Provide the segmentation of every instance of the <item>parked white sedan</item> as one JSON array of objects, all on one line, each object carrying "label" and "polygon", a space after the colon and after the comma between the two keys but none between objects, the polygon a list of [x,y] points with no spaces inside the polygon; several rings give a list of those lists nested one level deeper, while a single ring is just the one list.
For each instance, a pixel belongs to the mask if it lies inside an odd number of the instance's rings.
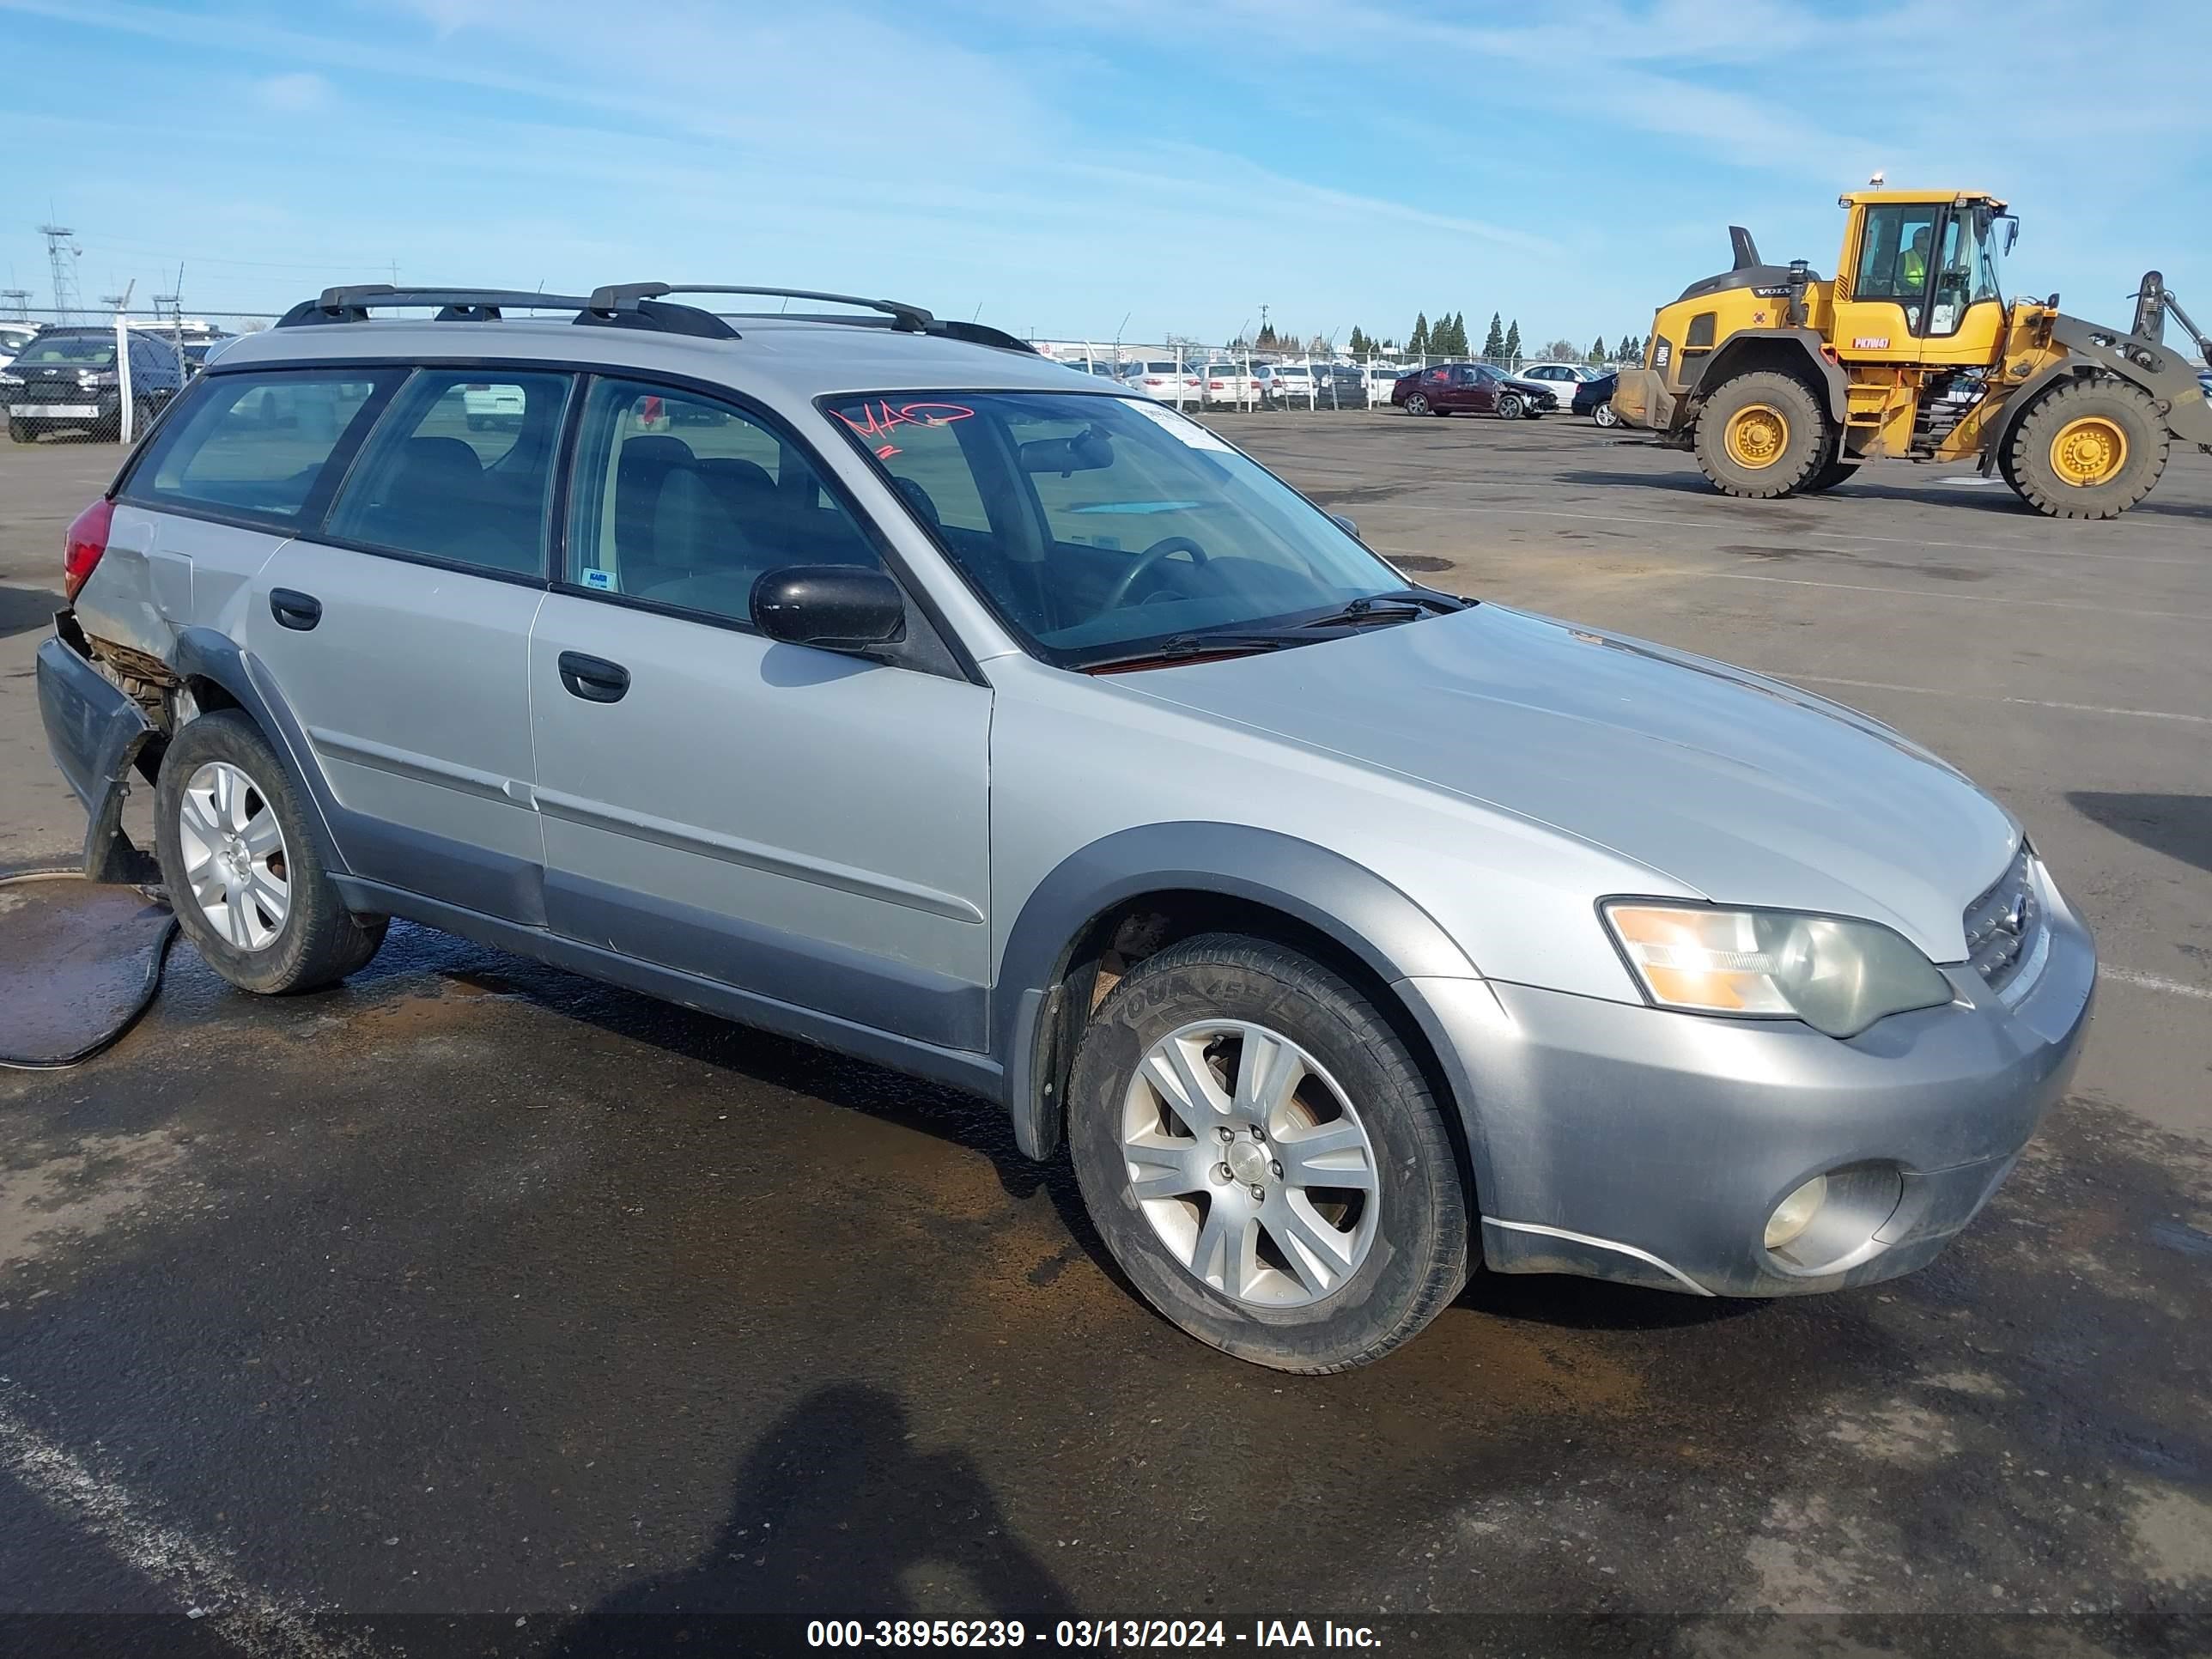
[{"label": "parked white sedan", "polygon": [[1130,388],[1162,401],[1198,403],[1201,388],[1196,365],[1186,363],[1180,366],[1172,359],[1133,361],[1124,368],[1123,380]]},{"label": "parked white sedan", "polygon": [[1583,380],[1596,377],[1601,372],[1583,365],[1556,362],[1529,363],[1515,373],[1514,378],[1542,383],[1553,391],[1563,411],[1569,407],[1576,390]]},{"label": "parked white sedan", "polygon": [[1231,362],[1215,362],[1199,368],[1202,400],[1208,404],[1249,405],[1261,402],[1260,381],[1243,365]]}]

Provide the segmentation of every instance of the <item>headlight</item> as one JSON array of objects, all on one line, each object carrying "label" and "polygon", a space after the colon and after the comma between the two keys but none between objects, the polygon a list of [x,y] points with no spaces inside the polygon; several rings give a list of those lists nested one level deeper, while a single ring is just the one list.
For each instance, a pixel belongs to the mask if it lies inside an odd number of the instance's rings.
[{"label": "headlight", "polygon": [[0,373],[0,386],[19,387],[26,384],[24,378],[12,374]]},{"label": "headlight", "polygon": [[1851,1037],[1888,1014],[1946,1004],[1954,998],[1951,985],[1923,953],[1889,927],[1863,921],[1768,910],[1729,910],[1630,899],[1609,901],[1601,908],[1606,921],[1650,1000],[1658,1006],[1712,1014],[1796,1018],[1833,1037]]}]

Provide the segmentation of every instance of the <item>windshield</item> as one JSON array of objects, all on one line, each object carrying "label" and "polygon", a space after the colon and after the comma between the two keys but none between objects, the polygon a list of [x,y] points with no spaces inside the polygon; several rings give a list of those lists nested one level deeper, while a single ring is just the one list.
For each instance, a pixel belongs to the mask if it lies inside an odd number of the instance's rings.
[{"label": "windshield", "polygon": [[34,338],[15,360],[17,366],[64,364],[88,367],[112,367],[116,360],[116,349],[112,335],[84,335],[81,336],[44,336]]},{"label": "windshield", "polygon": [[1186,635],[1284,624],[1407,587],[1403,578],[1295,491],[1202,426],[1148,401],[1082,392],[945,392],[824,400],[830,412],[884,473],[971,586],[1036,656],[1074,668]]}]

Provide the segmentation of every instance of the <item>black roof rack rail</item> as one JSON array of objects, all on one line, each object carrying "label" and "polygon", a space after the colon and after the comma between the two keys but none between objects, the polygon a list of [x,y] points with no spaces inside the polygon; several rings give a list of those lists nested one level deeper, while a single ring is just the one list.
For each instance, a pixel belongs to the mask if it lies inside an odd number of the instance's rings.
[{"label": "black roof rack rail", "polygon": [[[1037,356],[1036,348],[1023,338],[988,325],[948,319],[933,319],[923,331],[929,335]],[[896,328],[895,320],[887,317],[793,312],[782,313],[759,313],[764,320],[779,318],[784,320],[871,328]]]},{"label": "black roof rack rail", "polygon": [[362,284],[327,288],[318,300],[301,302],[289,309],[275,325],[282,327],[368,320],[370,307],[436,307],[440,321],[499,320],[502,308],[582,309],[589,303],[580,297],[520,290],[444,288],[401,288],[388,284]]},{"label": "black roof rack rail", "polygon": [[641,301],[659,299],[672,294],[700,295],[723,295],[805,300],[853,306],[880,313],[890,318],[893,326],[905,331],[923,332],[937,320],[927,309],[903,302],[827,292],[766,287],[643,283],[603,286],[595,291],[589,304],[592,310],[611,312],[635,307]]}]

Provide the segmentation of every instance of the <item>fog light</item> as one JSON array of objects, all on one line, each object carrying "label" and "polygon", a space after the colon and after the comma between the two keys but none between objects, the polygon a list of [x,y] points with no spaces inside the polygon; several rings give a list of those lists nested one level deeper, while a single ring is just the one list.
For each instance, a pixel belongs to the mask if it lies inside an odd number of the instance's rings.
[{"label": "fog light", "polygon": [[1771,1251],[1781,1249],[1802,1236],[1817,1217],[1827,1197],[1827,1182],[1825,1176],[1816,1176],[1790,1193],[1774,1210],[1766,1224],[1764,1237],[1765,1247]]}]

